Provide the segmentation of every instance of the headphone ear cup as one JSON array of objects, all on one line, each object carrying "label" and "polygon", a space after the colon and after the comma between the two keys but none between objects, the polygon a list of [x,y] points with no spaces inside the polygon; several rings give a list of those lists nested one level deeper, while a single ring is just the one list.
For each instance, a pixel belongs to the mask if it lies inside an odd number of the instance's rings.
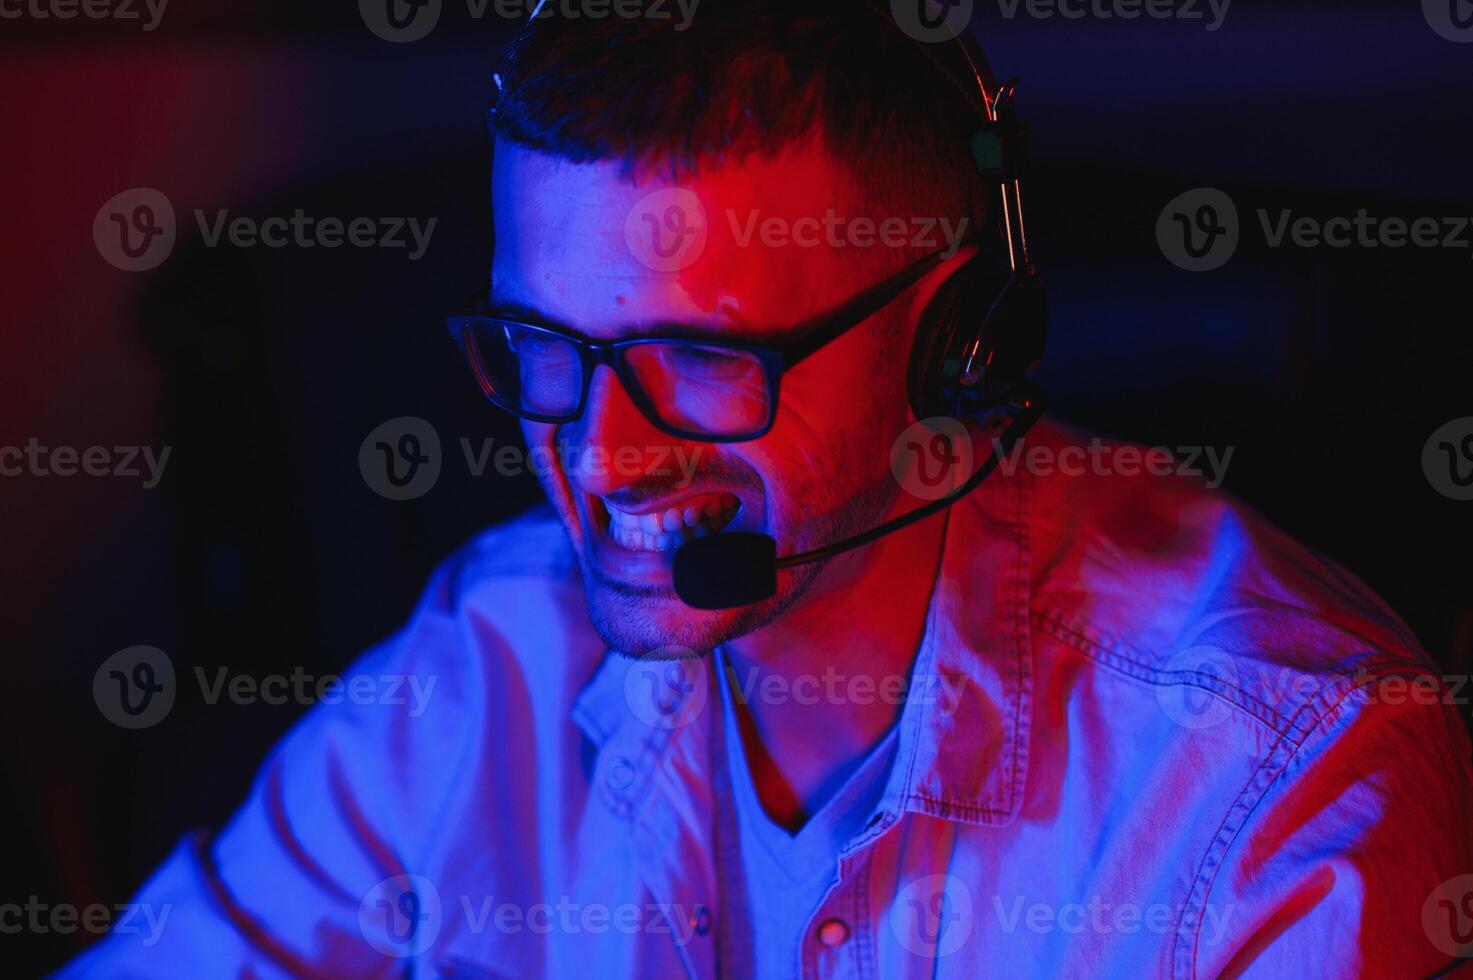
[{"label": "headphone ear cup", "polygon": [[1037,367],[1043,356],[1046,339],[1048,315],[1046,293],[1042,281],[1035,272],[1029,272],[1008,283],[998,297],[983,337],[983,349],[988,355],[988,362],[980,384],[968,390],[967,397],[985,406],[997,405],[1008,399],[1016,388]]},{"label": "headphone ear cup", "polygon": [[955,416],[960,412],[959,377],[967,349],[978,339],[994,299],[1006,285],[1006,277],[995,268],[995,260],[983,251],[974,256],[940,285],[920,317],[908,367],[908,392],[911,408],[917,419],[939,416]]},{"label": "headphone ear cup", "polygon": [[955,314],[960,285],[954,282],[954,277],[942,283],[923,311],[917,326],[910,353],[907,376],[907,389],[910,406],[915,418],[920,420],[944,414],[940,390],[939,366],[945,349],[955,331],[958,319]]}]

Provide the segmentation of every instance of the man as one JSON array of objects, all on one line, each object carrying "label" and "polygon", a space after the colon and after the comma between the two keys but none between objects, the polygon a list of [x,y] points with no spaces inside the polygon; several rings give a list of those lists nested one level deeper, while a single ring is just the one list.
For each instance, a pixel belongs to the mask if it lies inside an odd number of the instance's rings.
[{"label": "man", "polygon": [[[1163,461],[1044,420],[980,487],[939,512],[838,556],[781,570],[773,596],[723,609],[694,609],[675,592],[671,556],[707,535],[765,534],[785,556],[841,542],[935,500],[928,471],[892,466],[937,429],[917,424],[907,367],[951,283],[998,221],[971,145],[979,111],[954,60],[862,4],[707,0],[685,32],[656,19],[545,20],[521,36],[500,76],[494,191],[496,245],[489,297],[455,327],[489,396],[522,415],[528,445],[556,462],[543,477],[552,507],[488,532],[442,566],[405,631],[357,665],[361,673],[438,681],[424,710],[349,704],[312,711],[266,764],[250,800],[219,835],[186,841],[137,898],[170,914],[154,945],[117,934],[72,967],[76,975],[330,975],[533,976],[1428,975],[1469,950],[1469,742],[1411,632],[1355,579]],[[791,366],[755,352],[787,350],[879,283],[889,302]]]}]

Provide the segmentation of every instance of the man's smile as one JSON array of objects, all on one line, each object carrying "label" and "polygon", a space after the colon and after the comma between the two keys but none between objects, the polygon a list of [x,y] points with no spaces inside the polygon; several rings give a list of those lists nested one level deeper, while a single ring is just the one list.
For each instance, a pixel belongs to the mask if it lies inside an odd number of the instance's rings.
[{"label": "man's smile", "polygon": [[574,489],[576,506],[586,531],[587,560],[599,579],[631,586],[671,587],[671,567],[675,550],[693,538],[721,532],[740,524],[743,530],[755,530],[761,510],[754,502],[729,491],[707,488],[667,488],[669,492],[656,496],[636,496],[622,490],[606,497]]},{"label": "man's smile", "polygon": [[601,524],[619,546],[632,551],[671,551],[693,538],[717,532],[726,527],[740,508],[740,500],[729,493],[716,492],[694,494],[679,498],[644,503],[626,510],[617,507],[604,498],[593,496],[595,518],[603,517]]}]

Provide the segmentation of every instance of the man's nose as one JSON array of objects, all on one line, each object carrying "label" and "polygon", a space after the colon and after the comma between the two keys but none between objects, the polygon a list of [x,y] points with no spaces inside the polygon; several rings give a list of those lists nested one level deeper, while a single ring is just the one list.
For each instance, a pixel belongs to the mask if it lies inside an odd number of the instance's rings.
[{"label": "man's nose", "polygon": [[623,384],[611,368],[600,365],[593,374],[583,417],[566,427],[566,437],[572,441],[572,471],[569,478],[587,493],[605,497],[643,478],[666,455],[656,451],[676,441],[653,426],[631,399]]}]

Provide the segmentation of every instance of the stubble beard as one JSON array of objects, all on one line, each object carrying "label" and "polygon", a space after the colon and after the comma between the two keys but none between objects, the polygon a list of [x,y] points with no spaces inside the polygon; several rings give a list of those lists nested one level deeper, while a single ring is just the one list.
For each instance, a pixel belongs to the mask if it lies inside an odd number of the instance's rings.
[{"label": "stubble beard", "polygon": [[[677,660],[704,656],[721,644],[760,629],[777,619],[804,597],[829,560],[800,565],[779,572],[777,593],[773,597],[751,605],[717,611],[695,610],[684,605],[670,588],[633,587],[605,578],[589,567],[585,554],[578,556],[590,621],[607,647],[620,654],[638,659]],[[850,538],[877,525],[895,500],[898,490],[887,477],[851,492],[823,492],[825,507],[838,507],[811,517],[791,515],[803,531],[791,536],[800,552]],[[804,487],[789,499],[816,500],[818,487]]]}]

